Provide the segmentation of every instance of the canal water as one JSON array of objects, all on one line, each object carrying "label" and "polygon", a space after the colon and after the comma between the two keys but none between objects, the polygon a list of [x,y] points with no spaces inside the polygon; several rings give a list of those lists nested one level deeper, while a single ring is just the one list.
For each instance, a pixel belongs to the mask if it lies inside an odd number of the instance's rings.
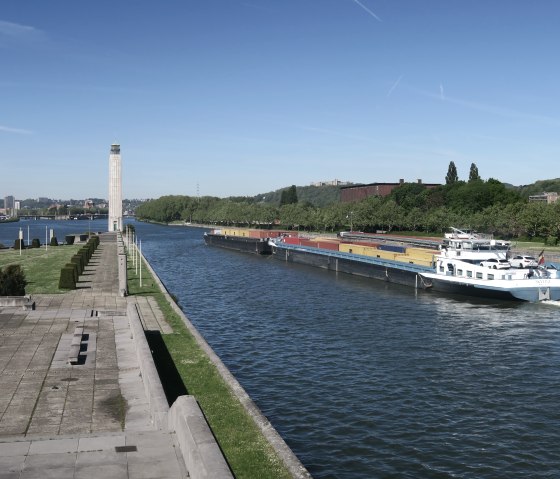
[{"label": "canal water", "polygon": [[[146,257],[191,320],[315,478],[558,478],[560,463],[560,308],[552,305],[497,302],[442,295],[379,282],[205,246],[201,229],[134,223]],[[5,225],[0,225],[0,244],[4,241]],[[94,229],[104,230],[105,224],[94,221]]]}]

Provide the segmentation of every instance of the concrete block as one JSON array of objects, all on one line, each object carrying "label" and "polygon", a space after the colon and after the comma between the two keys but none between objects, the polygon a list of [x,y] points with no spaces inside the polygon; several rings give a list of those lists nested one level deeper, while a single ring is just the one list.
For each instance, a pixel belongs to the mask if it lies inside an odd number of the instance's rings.
[{"label": "concrete block", "polygon": [[72,438],[68,439],[58,439],[48,440],[32,441],[29,452],[29,454],[42,454],[65,453],[73,453],[77,451],[78,445],[78,438]]},{"label": "concrete block", "polygon": [[193,396],[179,396],[171,408],[169,414],[169,429],[175,431],[186,466],[192,479],[232,479],[233,475],[227,464],[198,404]]},{"label": "concrete block", "polygon": [[99,451],[114,450],[115,447],[125,445],[125,435],[116,435],[114,436],[84,437],[79,438],[78,452],[95,451]]},{"label": "concrete block", "polygon": [[31,300],[31,296],[0,296],[0,307],[19,307],[25,310],[35,310],[35,302]]},{"label": "concrete block", "polygon": [[137,309],[136,304],[130,303],[127,308],[127,314],[130,324],[135,345],[142,378],[149,403],[153,423],[159,429],[163,429],[167,428],[169,407],[161,381],[154,363],[150,348],[147,342]]},{"label": "concrete block", "polygon": [[16,442],[12,442],[0,443],[0,457],[9,456],[25,456],[28,452],[30,447],[31,441],[18,441]]}]

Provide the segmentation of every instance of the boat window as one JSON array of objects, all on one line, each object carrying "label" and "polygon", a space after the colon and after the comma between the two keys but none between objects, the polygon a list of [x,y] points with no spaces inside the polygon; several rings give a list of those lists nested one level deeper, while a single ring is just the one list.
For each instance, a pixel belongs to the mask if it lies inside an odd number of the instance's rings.
[{"label": "boat window", "polygon": [[442,263],[440,263],[439,270],[440,272],[444,272],[444,267]]},{"label": "boat window", "polygon": [[472,271],[467,271],[467,277],[472,278]]},{"label": "boat window", "polygon": [[494,278],[494,274],[490,274],[490,272],[487,276],[488,281],[489,280],[493,280]]},{"label": "boat window", "polygon": [[476,278],[479,279],[483,279],[483,275],[482,272],[477,272],[476,274]]},{"label": "boat window", "polygon": [[462,269],[458,269],[457,271],[457,275],[461,276],[463,275],[463,271]]}]

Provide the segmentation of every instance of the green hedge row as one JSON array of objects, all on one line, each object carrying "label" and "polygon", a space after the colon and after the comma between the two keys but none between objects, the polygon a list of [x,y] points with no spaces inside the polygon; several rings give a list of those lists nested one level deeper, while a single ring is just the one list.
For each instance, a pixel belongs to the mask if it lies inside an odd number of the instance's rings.
[{"label": "green hedge row", "polygon": [[76,289],[76,285],[80,276],[84,271],[86,267],[98,246],[100,241],[98,236],[91,236],[85,245],[71,258],[70,263],[68,263],[62,268],[59,283],[59,289]]},{"label": "green hedge row", "polygon": [[[14,242],[14,246],[12,247],[16,250],[30,248],[40,248],[41,244],[40,239],[36,238],[34,238],[29,246],[26,246],[24,240],[16,239]],[[53,236],[50,241],[49,245],[52,246],[58,246],[58,242],[56,237],[54,236]]]}]

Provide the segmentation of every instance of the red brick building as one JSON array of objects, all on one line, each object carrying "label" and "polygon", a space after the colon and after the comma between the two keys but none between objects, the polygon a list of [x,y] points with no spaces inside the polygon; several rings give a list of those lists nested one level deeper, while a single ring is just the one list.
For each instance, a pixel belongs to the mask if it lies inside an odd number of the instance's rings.
[{"label": "red brick building", "polygon": [[[340,202],[351,202],[360,201],[370,196],[378,196],[383,197],[389,195],[393,189],[404,184],[405,184],[404,179],[400,179],[399,183],[374,183],[363,185],[354,185],[341,187],[340,192]],[[421,178],[416,181],[429,189],[431,189],[441,185],[439,184],[423,184]]]}]

